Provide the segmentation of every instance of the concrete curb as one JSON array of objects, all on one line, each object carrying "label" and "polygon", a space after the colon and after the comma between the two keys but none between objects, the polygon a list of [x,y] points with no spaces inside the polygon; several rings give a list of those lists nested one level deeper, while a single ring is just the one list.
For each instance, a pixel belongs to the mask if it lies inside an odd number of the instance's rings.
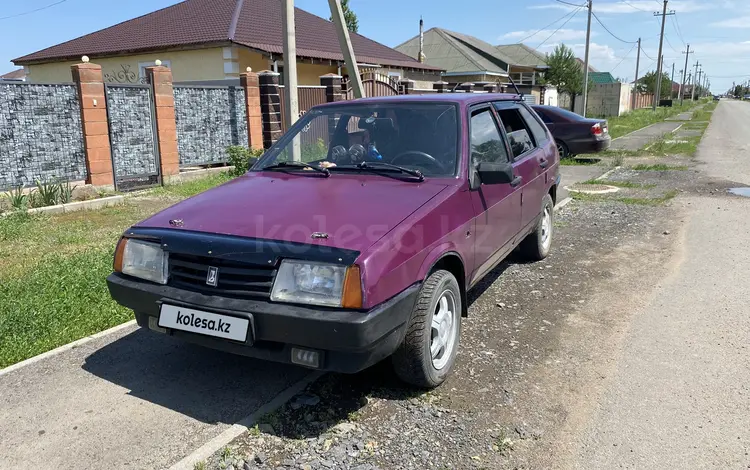
[{"label": "concrete curb", "polygon": [[127,328],[136,324],[136,320],[132,320],[103,331],[80,339],[64,345],[49,351],[30,358],[2,369],[0,369],[0,376],[4,375],[47,358],[55,356],[69,350],[73,349],[86,343],[103,337]]},{"label": "concrete curb", "polygon": [[560,210],[570,203],[573,199],[570,197],[566,197],[566,198],[562,200],[555,206],[553,210],[556,212]]},{"label": "concrete curb", "polygon": [[291,385],[271,400],[246,417],[206,443],[190,454],[169,468],[169,470],[193,470],[198,462],[204,461],[216,452],[256,424],[259,419],[265,415],[278,409],[296,395],[303,391],[307,386],[320,378],[325,373],[320,371],[314,371],[309,374],[299,381]]},{"label": "concrete curb", "polygon": [[622,167],[618,166],[616,167],[611,169],[606,172],[602,175],[594,179],[598,181],[606,179],[608,176],[618,169]]},{"label": "concrete curb", "polygon": [[[120,195],[102,198],[89,200],[36,208],[29,209],[25,212],[29,214],[57,214],[73,212],[84,210],[94,210],[123,204],[125,200],[125,196]],[[20,211],[12,211],[6,213],[0,214],[0,216],[7,216]]]}]

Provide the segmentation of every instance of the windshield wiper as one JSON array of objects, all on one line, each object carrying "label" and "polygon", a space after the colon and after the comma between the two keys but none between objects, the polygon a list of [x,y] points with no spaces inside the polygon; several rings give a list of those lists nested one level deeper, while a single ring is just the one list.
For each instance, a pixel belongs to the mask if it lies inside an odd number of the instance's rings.
[{"label": "windshield wiper", "polygon": [[407,168],[392,164],[384,162],[367,162],[363,161],[358,164],[354,167],[363,170],[370,170],[389,169],[396,170],[414,177],[419,181],[424,181],[424,176],[421,171]]},{"label": "windshield wiper", "polygon": [[261,171],[273,171],[295,169],[310,169],[329,177],[331,172],[326,168],[321,168],[307,163],[301,162],[295,162],[284,161],[276,163],[276,164],[261,168]]}]

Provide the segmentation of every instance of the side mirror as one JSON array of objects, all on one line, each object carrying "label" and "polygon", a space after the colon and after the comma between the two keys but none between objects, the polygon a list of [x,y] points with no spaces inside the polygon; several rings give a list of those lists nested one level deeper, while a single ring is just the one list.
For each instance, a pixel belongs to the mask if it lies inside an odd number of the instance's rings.
[{"label": "side mirror", "polygon": [[511,164],[507,162],[498,163],[490,162],[481,162],[477,167],[477,173],[481,182],[482,183],[487,185],[496,184],[508,184],[514,181],[513,168]]}]

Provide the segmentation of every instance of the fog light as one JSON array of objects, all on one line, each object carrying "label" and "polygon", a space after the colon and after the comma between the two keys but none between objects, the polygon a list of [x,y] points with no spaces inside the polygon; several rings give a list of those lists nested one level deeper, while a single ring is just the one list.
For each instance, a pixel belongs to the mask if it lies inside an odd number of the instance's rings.
[{"label": "fog light", "polygon": [[317,351],[303,350],[305,349],[291,348],[291,362],[297,364],[302,365],[308,367],[318,368],[320,364],[320,355]]},{"label": "fog light", "polygon": [[167,329],[159,326],[158,323],[158,319],[157,317],[149,316],[148,321],[149,329],[150,329],[156,332],[163,333],[167,333]]}]

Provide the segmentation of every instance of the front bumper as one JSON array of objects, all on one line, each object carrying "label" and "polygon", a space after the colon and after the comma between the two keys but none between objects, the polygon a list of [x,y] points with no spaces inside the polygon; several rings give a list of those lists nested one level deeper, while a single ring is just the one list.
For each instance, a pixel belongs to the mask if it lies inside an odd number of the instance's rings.
[{"label": "front bumper", "polygon": [[[194,343],[236,354],[291,364],[292,348],[297,347],[318,352],[320,356],[320,369],[348,373],[358,372],[391,355],[401,344],[420,286],[418,282],[391,299],[367,311],[344,310],[323,307],[282,304],[262,300],[242,299],[208,295],[152,283],[113,273],[107,279],[111,296],[120,304],[134,311],[139,326],[148,328],[151,320],[152,328]],[[252,331],[244,343],[172,329],[155,328],[162,303],[197,309],[215,313],[249,319]]]}]

